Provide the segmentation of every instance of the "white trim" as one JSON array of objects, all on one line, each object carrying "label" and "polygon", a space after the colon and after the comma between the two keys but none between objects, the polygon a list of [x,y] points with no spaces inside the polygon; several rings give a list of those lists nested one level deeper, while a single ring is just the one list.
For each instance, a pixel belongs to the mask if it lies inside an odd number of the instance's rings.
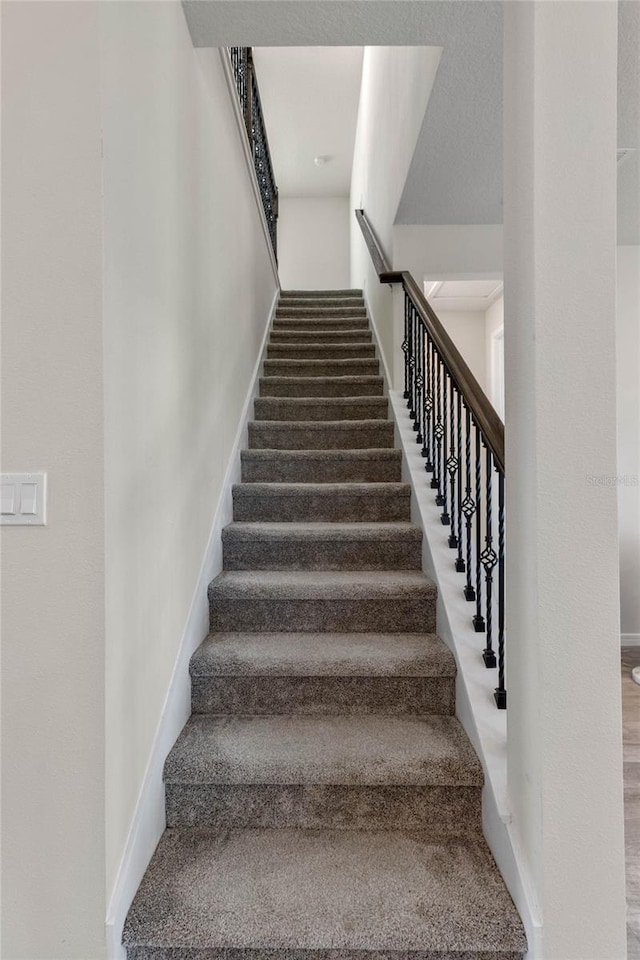
[{"label": "white trim", "polygon": [[189,666],[190,658],[208,632],[208,614],[207,586],[222,568],[221,529],[232,520],[232,485],[240,481],[240,451],[247,446],[248,422],[251,417],[268,338],[280,293],[279,288],[275,293],[270,313],[240,419],[216,509],[204,557],[153,742],[139,795],[108,906],[106,920],[107,960],[125,960],[125,951],[121,944],[122,932],[128,910],[153,853],[166,827],[163,770],[166,757],[191,713]]},{"label": "white trim", "polygon": [[492,678],[482,662],[480,644],[470,622],[469,605],[462,595],[459,574],[455,571],[447,541],[448,528],[442,526],[437,506],[424,469],[424,463],[401,390],[388,392],[396,428],[396,436],[403,453],[403,480],[412,486],[412,521],[423,529],[423,568],[438,586],[437,613],[438,633],[455,655],[458,671],[456,681],[456,713],[472,743],[482,764],[485,776],[482,805],[484,835],[522,919],[529,943],[528,957],[532,960],[541,956],[542,923],[533,888],[513,823],[507,788],[506,769],[506,713],[494,707]]},{"label": "white trim", "polygon": [[230,95],[230,97],[244,156],[259,214],[264,234],[266,239],[273,270],[277,281],[279,283],[278,268],[264,211],[252,155],[250,150],[244,118],[241,109],[237,90],[227,47],[219,47],[219,52]]},{"label": "white trim", "polygon": [[640,646],[640,634],[628,634],[621,634],[621,646]]}]

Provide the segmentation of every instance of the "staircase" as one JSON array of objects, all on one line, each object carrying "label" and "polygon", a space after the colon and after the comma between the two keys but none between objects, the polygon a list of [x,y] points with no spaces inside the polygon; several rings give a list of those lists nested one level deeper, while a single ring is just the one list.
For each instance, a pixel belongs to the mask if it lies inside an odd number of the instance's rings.
[{"label": "staircase", "polygon": [[436,588],[421,571],[421,531],[410,522],[410,486],[401,482],[401,465],[364,305],[359,291],[311,292],[283,292],[273,326],[247,449],[242,452],[242,483],[233,489],[234,521],[223,531],[224,569],[209,587],[211,632],[191,661],[193,714],[168,757],[165,769],[167,827],[131,907],[123,935],[128,960],[514,960],[527,950],[521,923],[484,840],[481,825],[482,769],[455,715],[455,662],[436,632]]}]

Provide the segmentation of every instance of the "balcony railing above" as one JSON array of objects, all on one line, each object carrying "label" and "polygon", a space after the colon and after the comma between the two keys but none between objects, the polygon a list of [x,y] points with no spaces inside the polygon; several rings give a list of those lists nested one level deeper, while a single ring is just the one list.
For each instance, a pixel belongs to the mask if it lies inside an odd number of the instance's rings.
[{"label": "balcony railing above", "polygon": [[251,47],[230,47],[228,50],[254,165],[260,195],[274,254],[277,260],[278,191],[274,173],[256,74]]}]

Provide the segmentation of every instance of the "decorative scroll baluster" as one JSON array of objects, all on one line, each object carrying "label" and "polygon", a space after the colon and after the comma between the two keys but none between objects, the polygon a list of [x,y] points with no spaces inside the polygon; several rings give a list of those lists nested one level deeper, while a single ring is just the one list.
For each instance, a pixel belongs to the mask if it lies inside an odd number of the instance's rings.
[{"label": "decorative scroll baluster", "polygon": [[454,406],[454,395],[455,389],[453,378],[450,377],[449,386],[450,440],[450,452],[447,464],[447,469],[449,474],[450,492],[450,509],[451,531],[448,540],[449,548],[456,549],[458,545],[458,538],[456,534],[456,477],[459,461],[459,450],[456,454],[456,414]]},{"label": "decorative scroll baluster", "polygon": [[[391,284],[401,283],[405,294],[405,325],[403,347],[405,355],[405,396],[427,472],[432,473],[430,485],[435,491],[443,525],[450,525],[448,545],[456,551],[455,570],[465,575],[464,598],[474,604],[473,629],[486,634],[482,656],[487,667],[497,667],[498,678],[493,697],[499,710],[506,708],[507,698],[505,683],[505,507],[504,426],[459,352],[424,296],[422,288],[409,273],[392,271],[363,211],[355,211],[380,281]],[[493,502],[497,496],[497,514],[494,518]]]},{"label": "decorative scroll baluster", "polygon": [[466,536],[466,585],[464,591],[466,601],[475,601],[475,591],[472,584],[472,523],[475,512],[476,506],[471,494],[471,436],[472,428],[470,411],[466,407],[465,412],[465,498],[462,504],[462,510],[465,516]]},{"label": "decorative scroll baluster", "polygon": [[242,112],[255,171],[264,214],[274,254],[277,258],[278,191],[274,174],[251,48],[247,47],[229,47],[229,57]]},{"label": "decorative scroll baluster", "polygon": [[457,454],[458,466],[457,503],[456,507],[457,523],[457,557],[455,563],[455,568],[457,572],[464,573],[466,568],[463,556],[463,532],[462,528],[463,516],[462,503],[463,501],[462,492],[462,398],[461,393],[457,390]]},{"label": "decorative scroll baluster", "polygon": [[482,538],[481,525],[481,504],[482,500],[481,487],[481,451],[482,447],[480,431],[476,425],[475,434],[475,481],[476,503],[476,549],[475,553],[476,581],[475,595],[476,603],[476,613],[473,619],[473,625],[476,632],[485,632],[485,622],[482,613],[482,592],[481,569]]},{"label": "decorative scroll baluster", "polygon": [[441,505],[440,485],[441,467],[441,450],[443,431],[441,415],[441,365],[440,358],[434,348],[433,360],[435,370],[434,374],[435,390],[435,420],[434,433],[435,441],[434,470],[431,482],[431,488],[438,490],[436,497],[436,504]]},{"label": "decorative scroll baluster", "polygon": [[507,703],[507,694],[505,686],[505,645],[504,632],[505,610],[505,550],[504,475],[498,468],[498,603],[498,685],[494,693],[494,698],[499,709],[506,709]]},{"label": "decorative scroll baluster", "polygon": [[425,410],[424,405],[424,394],[425,382],[424,367],[425,363],[424,348],[424,326],[418,321],[416,322],[417,332],[417,376],[416,380],[417,390],[417,415],[418,413],[416,443],[423,444],[425,426],[424,421]]},{"label": "decorative scroll baluster", "polygon": [[493,471],[492,457],[491,453],[487,448],[486,453],[486,521],[485,547],[481,555],[481,561],[485,571],[486,597],[486,645],[483,654],[485,665],[489,668],[496,667],[496,659],[492,644],[492,624],[493,620],[492,599],[493,570],[498,559],[492,545],[493,537],[492,499]]},{"label": "decorative scroll baluster", "polygon": [[426,472],[433,472],[433,389],[432,370],[433,366],[432,361],[432,341],[425,330],[426,376],[425,399],[425,432],[422,451],[422,456],[426,459],[425,468]]}]

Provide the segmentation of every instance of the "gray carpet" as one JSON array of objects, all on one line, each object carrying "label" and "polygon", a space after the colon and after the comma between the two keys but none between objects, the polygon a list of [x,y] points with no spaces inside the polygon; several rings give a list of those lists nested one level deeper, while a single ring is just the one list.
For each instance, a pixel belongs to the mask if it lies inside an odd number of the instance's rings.
[{"label": "gray carpet", "polygon": [[233,521],[223,532],[223,572],[209,585],[210,633],[190,662],[193,714],[167,758],[165,769],[167,828],[130,909],[123,936],[129,960],[517,960],[527,949],[522,925],[481,834],[482,768],[455,714],[455,661],[436,633],[436,588],[422,572],[422,533],[410,520],[410,486],[401,482],[401,462],[361,292],[284,291],[276,313],[246,449],[241,456],[242,482],[233,488]]}]

